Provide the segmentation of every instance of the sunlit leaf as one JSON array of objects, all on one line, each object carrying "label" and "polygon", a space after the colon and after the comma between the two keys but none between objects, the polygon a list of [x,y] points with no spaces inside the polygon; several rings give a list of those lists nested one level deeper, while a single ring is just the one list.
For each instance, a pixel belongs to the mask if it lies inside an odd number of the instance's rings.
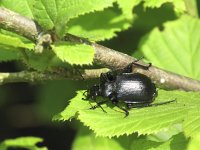
[{"label": "sunlit leaf", "polygon": [[[90,102],[85,101],[87,100],[82,100],[83,95],[83,91],[80,91],[75,98],[72,99],[68,107],[55,118],[61,120],[66,120],[77,115],[78,120],[84,123],[83,124],[87,126],[94,131],[97,135],[102,136],[106,136],[110,137],[115,136],[119,136],[124,134],[128,135],[134,132],[138,132],[140,134],[150,134],[159,132],[163,130],[167,130],[170,126],[179,123],[183,123],[184,118],[186,117],[189,110],[190,109],[199,105],[199,101],[200,95],[199,93],[191,93],[176,91],[167,91],[159,90],[159,96],[156,98],[155,103],[168,100],[177,99],[177,103],[173,103],[155,107],[147,107],[139,109],[131,109],[130,113],[128,117],[124,118],[125,114],[120,110],[116,107],[112,108],[112,105],[103,105],[103,107],[107,113],[103,112],[100,108],[94,110],[90,110],[91,107]],[[96,105],[93,102],[92,105]],[[122,119],[123,121],[118,122]],[[190,102],[194,102],[191,104]]]},{"label": "sunlit leaf", "polygon": [[[69,22],[67,31],[72,34],[81,37],[86,38],[92,41],[101,41],[107,39],[109,39],[115,36],[116,36],[116,32],[119,32],[128,28],[131,24],[131,22],[129,21],[121,14],[111,10],[112,9],[105,9],[104,11],[87,14],[74,19]],[[86,21],[86,20],[90,20],[91,21]]]},{"label": "sunlit leaf", "polygon": [[186,9],[186,8],[185,4],[183,0],[145,0],[144,5],[145,7],[149,7],[153,8],[157,7],[157,8],[164,4],[169,2],[169,3],[173,4],[174,7],[176,12],[179,13],[183,13]]},{"label": "sunlit leaf", "polygon": [[81,65],[86,64],[91,64],[93,60],[94,56],[94,51],[93,47],[90,46],[85,44],[79,44],[67,42],[59,42],[58,44],[57,42],[55,46],[53,46],[53,50],[57,56],[57,57],[61,59],[62,61],[67,62],[71,64],[77,64]]},{"label": "sunlit leaf", "polygon": [[118,3],[120,8],[122,9],[123,15],[125,15],[127,19],[132,19],[133,17],[133,12],[132,11],[134,7],[138,5],[141,1],[142,0],[117,0]]},{"label": "sunlit leaf", "polygon": [[0,6],[2,6],[6,8],[14,11],[19,13],[24,16],[26,16],[30,18],[33,18],[32,9],[33,3],[34,5],[34,0],[1,0],[0,2]]},{"label": "sunlit leaf", "polygon": [[[96,137],[95,134],[89,131],[85,128],[81,128],[78,133],[72,147],[73,150],[103,150],[101,149],[108,150],[124,150],[128,147],[130,147],[130,145],[124,145],[125,144],[129,142],[129,138],[131,139],[132,137],[126,137],[126,136],[119,138],[121,139],[113,138],[112,139],[100,137]],[[120,144],[121,141],[124,144]]]},{"label": "sunlit leaf", "polygon": [[43,140],[43,139],[36,137],[20,137],[18,138],[12,139],[8,139],[4,141],[1,143],[0,144],[0,149],[3,150],[7,150],[9,148],[25,148],[29,150],[47,150],[47,148],[45,147],[39,147],[35,145],[39,142],[42,142]]},{"label": "sunlit leaf", "polygon": [[197,19],[188,16],[184,16],[176,21],[172,21],[164,24],[164,29],[162,30],[156,28],[149,34],[144,38],[140,44],[139,49],[143,52],[144,56],[156,66],[170,71],[196,79],[200,79],[200,68],[199,70],[200,62],[199,60],[200,56],[200,30],[198,30],[200,27],[200,21]]},{"label": "sunlit leaf", "polygon": [[191,138],[187,148],[187,150],[196,150],[200,149],[200,135],[198,132],[198,134]]},{"label": "sunlit leaf", "polygon": [[32,49],[34,48],[34,44],[32,43],[25,43],[20,39],[16,37],[8,36],[10,35],[5,35],[0,33],[0,44],[8,46],[12,46],[14,48],[21,48]]},{"label": "sunlit leaf", "polygon": [[83,14],[99,10],[102,10],[107,7],[112,6],[114,0],[57,0],[59,1],[53,0],[35,0],[34,9],[33,8],[34,17],[45,30],[49,30],[54,28],[52,27],[55,27],[57,32],[59,35],[63,35],[64,30],[65,32],[65,27],[70,18],[73,18]]}]

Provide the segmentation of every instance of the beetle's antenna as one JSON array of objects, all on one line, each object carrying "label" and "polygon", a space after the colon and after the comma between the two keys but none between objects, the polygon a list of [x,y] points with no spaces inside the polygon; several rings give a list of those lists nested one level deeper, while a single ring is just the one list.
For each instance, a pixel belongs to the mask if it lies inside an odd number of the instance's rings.
[{"label": "beetle's antenna", "polygon": [[133,61],[131,64],[133,64],[146,70],[150,69],[148,68],[151,67],[152,64],[150,63],[146,66],[147,65],[143,65],[138,63],[136,63],[144,58],[145,57],[143,56]]},{"label": "beetle's antenna", "polygon": [[81,77],[85,82],[85,79],[79,70],[75,68],[75,70]]},{"label": "beetle's antenna", "polygon": [[78,72],[83,80],[85,80],[85,79],[79,70],[78,71]]}]

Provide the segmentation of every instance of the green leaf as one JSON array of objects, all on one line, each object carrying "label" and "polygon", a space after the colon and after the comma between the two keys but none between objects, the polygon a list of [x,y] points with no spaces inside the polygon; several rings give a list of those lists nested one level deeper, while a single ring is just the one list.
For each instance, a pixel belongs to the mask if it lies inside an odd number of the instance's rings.
[{"label": "green leaf", "polygon": [[25,43],[20,39],[16,37],[8,36],[10,35],[5,35],[0,33],[0,44],[6,45],[8,46],[12,46],[14,48],[23,48],[32,49],[34,48],[34,44],[32,43]]},{"label": "green leaf", "polygon": [[131,145],[131,150],[139,149],[142,150],[170,150],[170,149],[175,150],[185,150],[187,146],[188,141],[184,136],[183,134],[179,134],[175,136],[166,142],[159,142],[149,141],[144,139],[140,139],[134,140],[133,141]]},{"label": "green leaf", "polygon": [[165,142],[159,142],[151,141],[147,140],[145,136],[139,136],[138,138],[137,134],[133,134],[128,136],[121,136],[118,138],[114,138],[96,137],[94,133],[93,133],[87,129],[81,127],[79,130],[72,147],[73,150],[94,150],[92,149],[99,150],[103,149],[108,150],[114,150],[112,149],[119,150],[146,150],[166,150],[171,149],[182,150],[186,149],[188,141],[184,136],[183,133],[174,136],[169,140]]},{"label": "green leaf", "polygon": [[92,63],[94,56],[94,50],[91,46],[84,44],[79,44],[68,42],[58,42],[54,44],[56,45],[54,46],[52,46],[54,51],[58,58],[60,58],[62,61],[67,62],[71,64],[76,64],[80,65],[87,64],[92,64]]},{"label": "green leaf", "polygon": [[[79,111],[80,113],[78,117],[78,119],[91,129],[98,135],[96,136],[106,136],[110,137],[115,136],[119,136],[124,134],[128,135],[134,133],[132,132],[137,132],[140,134],[149,134],[158,132],[162,130],[165,130],[170,127],[170,125],[182,122],[182,120],[187,111],[186,109],[180,109],[181,106],[175,106],[177,105],[172,106],[163,106],[152,108],[146,108],[142,110],[131,109],[130,113],[129,117],[128,117],[124,119],[124,114],[122,112],[120,115],[115,112],[117,111],[105,109],[107,112],[107,114],[103,114],[102,110],[100,110],[92,112],[88,110],[89,111]],[[120,122],[118,120],[122,120],[123,118],[124,120]],[[174,117],[175,114],[178,117]]]},{"label": "green leaf", "polygon": [[21,57],[20,51],[18,49],[11,47],[10,47],[3,45],[0,44],[0,62],[5,61],[19,60]]},{"label": "green leaf", "polygon": [[184,16],[179,19],[175,21],[168,22],[164,24],[164,29],[163,31],[156,28],[149,34],[143,38],[140,44],[139,49],[143,52],[144,56],[156,66],[170,71],[196,79],[200,79],[200,68],[199,70],[200,62],[199,60],[200,56],[200,30],[198,30],[200,27],[200,20],[188,16]]},{"label": "green leaf", "polygon": [[132,19],[133,14],[132,11],[136,6],[142,2],[143,2],[144,7],[147,8],[157,8],[162,7],[160,6],[166,3],[171,3],[174,7],[175,12],[180,13],[184,13],[186,10],[185,4],[183,0],[172,0],[174,1],[170,0],[133,0],[129,1],[123,0],[117,0],[118,3],[120,8],[121,8],[123,13],[126,17],[126,18],[131,19]]},{"label": "green leaf", "polygon": [[197,135],[191,138],[189,143],[188,146],[187,150],[196,150],[200,149],[200,134],[198,133]]},{"label": "green leaf", "polygon": [[50,30],[54,28],[52,27],[55,27],[58,34],[62,35],[65,29],[65,27],[69,19],[77,17],[86,13],[93,12],[93,11],[102,10],[107,7],[112,6],[112,3],[116,0],[35,0],[34,9],[33,8],[34,16],[34,17],[45,30]]},{"label": "green leaf", "polygon": [[[143,40],[140,47],[146,58],[147,58],[157,66],[187,76],[197,79],[200,79],[199,61],[200,53],[199,49],[200,47],[200,38],[198,30],[200,26],[200,20],[192,18],[185,16],[178,20],[167,23],[164,26],[164,31],[160,31],[159,29],[155,29],[147,36]],[[199,106],[198,101],[195,101],[198,107],[193,107],[188,113],[183,123],[183,129],[187,137],[194,137],[200,133],[200,126],[199,128],[200,120],[200,114],[198,108]],[[193,97],[189,98],[195,100],[194,95],[190,95]]]},{"label": "green leaf", "polygon": [[117,0],[118,3],[120,8],[122,9],[123,15],[125,15],[126,18],[131,20],[133,18],[133,14],[132,11],[134,7],[138,5],[141,1],[142,0],[132,0],[126,1],[128,0]]},{"label": "green leaf", "polygon": [[[102,105],[107,113],[105,113],[99,108],[92,110],[89,109],[91,106],[89,102],[85,100],[82,100],[83,95],[83,91],[78,92],[77,96],[71,100],[70,105],[62,112],[55,118],[61,120],[66,120],[77,115],[78,120],[84,123],[83,124],[87,126],[91,129],[99,136],[109,136],[107,137],[119,136],[125,134],[129,135],[134,132],[138,132],[140,134],[148,134],[157,133],[161,131],[169,129],[173,125],[179,123],[183,123],[184,118],[187,116],[188,110],[194,107],[198,107],[200,105],[199,102],[200,94],[198,93],[175,91],[167,91],[159,90],[159,94],[154,103],[159,103],[159,102],[171,100],[176,98],[178,103],[173,103],[155,107],[147,107],[139,109],[135,108],[130,110],[130,115],[124,119],[124,113],[117,108],[110,105]],[[93,102],[92,105],[96,105]],[[123,121],[118,122],[122,119]]]},{"label": "green leaf", "polygon": [[[121,143],[118,141],[120,140],[116,138],[108,139],[110,138],[96,137],[94,133],[91,133],[91,132],[87,130],[89,129],[81,128],[79,131],[73,144],[72,147],[73,150],[125,150],[124,144],[126,144],[128,142],[129,138],[127,137],[120,137]],[[126,147],[130,147],[129,145],[125,145]],[[123,144],[121,144],[122,143],[123,141]]]},{"label": "green leaf", "polygon": [[184,0],[172,0],[174,1],[170,0],[145,0],[144,5],[146,7],[155,8],[155,7],[157,8],[164,4],[164,3],[168,3],[169,2],[173,4],[174,6],[175,11],[178,13],[184,13],[182,12],[186,11],[186,9],[185,5]]},{"label": "green leaf", "polygon": [[[105,9],[104,11],[87,14],[71,20],[70,21],[68,25],[68,32],[74,35],[81,37],[86,38],[92,41],[101,41],[107,39],[109,39],[117,35],[114,33],[117,32],[127,29],[131,24],[131,22],[126,19],[123,15],[117,12],[110,9]],[[90,20],[91,21],[86,21],[86,20]]]},{"label": "green leaf", "polygon": [[0,2],[0,6],[2,6],[6,8],[14,11],[19,13],[24,16],[26,16],[30,18],[33,18],[33,15],[31,10],[34,2],[34,0],[19,0],[21,1],[17,0],[1,0]]},{"label": "green leaf", "polygon": [[196,108],[191,109],[188,113],[186,118],[185,118],[183,126],[186,136],[189,137],[191,136],[195,138],[200,135],[200,116],[199,107],[194,107]]},{"label": "green leaf", "polygon": [[55,54],[54,56],[53,52],[49,51],[48,50],[43,52],[44,53],[36,53],[32,51],[28,51],[27,49],[26,54],[28,58],[27,65],[30,68],[32,68],[39,71],[44,71],[50,69],[51,65],[54,65],[52,64],[54,57],[55,59]]},{"label": "green leaf", "polygon": [[29,150],[47,150],[47,148],[45,147],[39,147],[35,145],[39,142],[42,142],[43,140],[43,139],[36,137],[18,137],[20,138],[12,139],[8,139],[4,141],[1,143],[0,144],[0,149],[3,150],[7,150],[7,149],[12,147],[13,148],[27,148]]},{"label": "green leaf", "polygon": [[175,124],[171,126],[166,130],[164,131],[160,131],[160,132],[148,135],[147,134],[147,139],[153,141],[160,142],[164,142],[169,140],[173,135],[177,135],[179,133],[183,132],[182,124],[180,122],[179,124]]},{"label": "green leaf", "polygon": [[[70,120],[75,116],[78,111],[77,110],[85,109],[89,109],[91,107],[88,107],[88,101],[86,101],[82,100],[84,91],[78,91],[76,96],[70,100],[70,103],[67,108],[62,111],[62,112],[58,114],[53,117],[53,120],[63,120],[63,121],[67,120],[71,119]],[[80,101],[81,103],[77,105],[77,101],[78,102]]]},{"label": "green leaf", "polygon": [[41,26],[42,26],[45,31],[53,29],[54,25],[55,22],[56,24],[56,20],[60,7],[57,3],[59,4],[60,1],[56,2],[55,0],[47,0],[49,1],[41,0],[35,0],[33,7],[33,14],[35,19],[40,25]]}]

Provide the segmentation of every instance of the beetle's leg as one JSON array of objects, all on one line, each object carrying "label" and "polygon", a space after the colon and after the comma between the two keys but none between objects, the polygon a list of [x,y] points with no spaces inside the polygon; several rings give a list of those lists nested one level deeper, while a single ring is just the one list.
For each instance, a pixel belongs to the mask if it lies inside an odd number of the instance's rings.
[{"label": "beetle's leg", "polygon": [[135,108],[139,108],[148,107],[149,105],[149,103],[127,103],[126,105],[128,109]]},{"label": "beetle's leg", "polygon": [[88,93],[87,89],[86,91],[84,91],[83,95],[85,97],[81,99],[83,100],[87,100],[88,98],[86,97],[88,97],[86,93]]},{"label": "beetle's leg", "polygon": [[143,65],[136,63],[139,61],[143,59],[145,57],[144,56],[140,57],[139,59],[137,59],[130,64],[133,64],[142,68],[146,70],[150,69],[148,68],[151,67],[152,64],[150,63],[147,65]]},{"label": "beetle's leg", "polygon": [[152,64],[150,62],[148,65],[144,65],[137,63],[139,61],[144,58],[142,57],[140,58],[135,60],[126,67],[123,69],[123,73],[131,73],[132,71],[132,65],[134,65],[144,69],[146,70],[150,69],[148,68],[151,67]]},{"label": "beetle's leg", "polygon": [[118,105],[118,103],[113,102],[113,104],[123,111],[124,111],[125,114],[124,118],[128,116],[129,115],[129,111],[124,108],[122,108],[122,107]]},{"label": "beetle's leg", "polygon": [[149,107],[153,106],[157,106],[167,104],[173,102],[177,102],[177,100],[175,99],[173,100],[167,101],[158,103],[150,104],[148,104]]},{"label": "beetle's leg", "polygon": [[82,98],[82,100],[87,100],[87,98]]},{"label": "beetle's leg", "polygon": [[133,108],[133,104],[129,103],[126,104],[126,105],[128,109],[129,109]]},{"label": "beetle's leg", "polygon": [[95,109],[101,106],[101,105],[106,103],[108,101],[106,100],[107,101],[98,102],[97,105],[91,107],[90,109]]},{"label": "beetle's leg", "polygon": [[126,118],[129,114],[128,110],[125,109],[121,107],[118,103],[118,101],[116,97],[116,93],[111,93],[113,94],[109,95],[109,99],[111,100],[113,104],[123,111],[124,111],[125,115]]},{"label": "beetle's leg", "polygon": [[101,108],[103,112],[107,113],[102,107],[101,105],[107,102],[107,100],[105,101],[100,102],[96,102],[96,100],[94,101],[98,104],[96,105],[91,107],[90,109],[95,109],[99,107]]},{"label": "beetle's leg", "polygon": [[148,70],[151,66],[153,64],[149,63],[147,64],[149,65],[145,65],[139,64],[134,61],[134,62],[130,64],[133,64],[146,70]]},{"label": "beetle's leg", "polygon": [[136,103],[138,104],[129,103],[127,104],[127,108],[130,108],[128,109],[133,108],[138,108],[149,107],[162,105],[167,104],[172,102],[176,102],[176,98],[175,100],[172,100],[158,103],[153,103],[155,104],[149,103]]}]

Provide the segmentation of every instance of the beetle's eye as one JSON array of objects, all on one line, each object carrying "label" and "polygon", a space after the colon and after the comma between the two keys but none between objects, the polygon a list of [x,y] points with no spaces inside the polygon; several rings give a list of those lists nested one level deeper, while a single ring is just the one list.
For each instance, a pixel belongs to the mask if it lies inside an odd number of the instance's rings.
[{"label": "beetle's eye", "polygon": [[116,77],[112,76],[114,75],[108,74],[107,77],[110,81],[114,81]]}]

